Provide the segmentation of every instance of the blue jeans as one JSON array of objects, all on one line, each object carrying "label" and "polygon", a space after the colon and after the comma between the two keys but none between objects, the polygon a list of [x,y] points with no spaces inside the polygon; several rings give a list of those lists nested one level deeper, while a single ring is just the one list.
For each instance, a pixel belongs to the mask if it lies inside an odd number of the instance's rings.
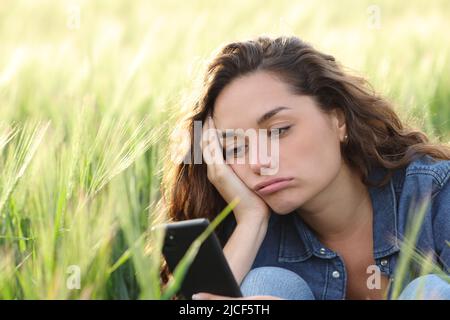
[{"label": "blue jeans", "polygon": [[264,295],[268,295],[290,300],[314,300],[314,295],[306,282],[298,275],[292,271],[283,268],[275,267],[261,267],[250,270],[240,285],[243,296]]},{"label": "blue jeans", "polygon": [[398,299],[403,300],[450,300],[450,284],[438,276],[434,274],[430,274],[423,276],[419,277],[410,282],[403,290],[398,298]]},{"label": "blue jeans", "polygon": [[[289,300],[315,300],[314,296],[308,284],[299,275],[292,271],[277,267],[260,267],[251,270],[242,281],[241,290],[244,296],[267,295],[278,297]],[[408,284],[399,296],[400,300],[409,300],[422,299],[426,300],[433,299],[437,299],[450,300],[450,284],[436,275],[431,274],[417,278]]]}]

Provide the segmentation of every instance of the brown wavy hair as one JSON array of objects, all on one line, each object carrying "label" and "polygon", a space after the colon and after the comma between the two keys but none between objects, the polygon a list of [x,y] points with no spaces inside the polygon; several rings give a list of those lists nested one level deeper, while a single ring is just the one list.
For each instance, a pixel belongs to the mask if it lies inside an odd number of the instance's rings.
[{"label": "brown wavy hair", "polygon": [[[230,43],[224,46],[208,65],[203,81],[200,95],[196,100],[186,123],[190,133],[190,149],[186,155],[193,163],[194,137],[194,121],[204,121],[209,113],[213,114],[215,101],[220,92],[232,81],[241,76],[257,71],[270,72],[289,85],[295,94],[312,96],[322,111],[327,113],[336,108],[341,109],[345,115],[348,138],[347,143],[341,145],[341,152],[348,165],[360,173],[364,184],[368,186],[382,186],[388,183],[395,170],[406,166],[417,157],[427,154],[436,159],[450,160],[450,147],[439,143],[432,143],[424,132],[410,128],[401,122],[390,102],[378,95],[364,78],[344,72],[344,68],[330,55],[319,52],[307,43],[296,37],[276,37],[261,36],[251,40]],[[227,204],[207,178],[206,164],[176,164],[166,160],[162,184],[164,218],[174,221],[204,217],[212,220]],[[382,167],[388,169],[385,178],[375,183],[368,180],[369,171],[374,167]],[[163,267],[162,279],[167,282],[167,267]],[[221,239],[223,245],[226,239]]]}]

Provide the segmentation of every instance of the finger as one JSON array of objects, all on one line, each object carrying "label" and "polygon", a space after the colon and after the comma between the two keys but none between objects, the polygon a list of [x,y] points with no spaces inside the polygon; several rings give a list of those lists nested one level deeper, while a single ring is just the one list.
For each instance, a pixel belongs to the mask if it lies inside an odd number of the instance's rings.
[{"label": "finger", "polygon": [[216,130],[213,126],[212,120],[208,117],[206,124],[204,128],[202,140],[204,148],[203,153],[205,160],[208,165],[215,165],[224,163],[221,146],[217,137]]},{"label": "finger", "polygon": [[209,120],[209,127],[212,129],[214,129],[215,137],[216,137],[216,141],[218,144],[220,149],[224,148],[223,147],[222,142],[218,135],[221,134],[220,130],[217,129],[214,122],[213,118],[210,115]]},{"label": "finger", "polygon": [[193,300],[240,300],[240,298],[236,298],[232,297],[217,295],[209,293],[201,292],[194,294],[192,297]]},{"label": "finger", "polygon": [[251,296],[243,297],[242,300],[282,300],[284,299],[277,297],[273,296],[269,296],[267,295],[265,296]]},{"label": "finger", "polygon": [[207,137],[208,133],[209,123],[206,119],[203,123],[202,139],[201,142],[202,150],[204,150],[207,145],[208,141]]},{"label": "finger", "polygon": [[202,146],[202,150],[203,156],[205,161],[208,165],[208,170],[210,170],[210,166],[209,165],[213,165],[214,156],[212,148],[210,145],[211,135],[209,117],[208,115],[203,124],[202,139],[201,138]]},{"label": "finger", "polygon": [[212,149],[215,153],[216,156],[217,154],[217,160],[219,160],[219,154],[221,158],[222,156],[222,146],[220,140],[218,136],[218,131],[215,126],[213,119],[209,115],[208,119],[208,123],[209,141],[212,147]]}]

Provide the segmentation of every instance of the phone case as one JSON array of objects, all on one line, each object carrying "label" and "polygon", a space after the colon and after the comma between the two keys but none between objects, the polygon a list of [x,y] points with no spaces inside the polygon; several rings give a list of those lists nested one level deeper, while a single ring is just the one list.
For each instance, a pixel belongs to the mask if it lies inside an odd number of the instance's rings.
[{"label": "phone case", "polygon": [[[192,294],[199,292],[206,292],[219,295],[234,297],[242,297],[241,290],[234,277],[226,259],[223,253],[222,247],[214,231],[202,244],[197,255],[189,269],[183,282],[180,291],[184,299],[191,299]],[[206,229],[209,224],[209,219],[193,219],[170,223],[164,225],[166,231],[163,248],[163,253],[170,271],[173,272],[178,263],[187,251],[192,242]]]}]

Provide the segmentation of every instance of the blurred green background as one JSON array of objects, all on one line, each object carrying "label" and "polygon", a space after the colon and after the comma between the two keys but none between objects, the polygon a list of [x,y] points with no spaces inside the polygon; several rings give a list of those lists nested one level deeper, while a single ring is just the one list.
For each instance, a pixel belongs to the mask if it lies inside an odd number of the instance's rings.
[{"label": "blurred green background", "polygon": [[168,137],[180,117],[187,111],[205,63],[219,47],[231,41],[244,40],[260,35],[296,35],[320,50],[333,55],[350,71],[365,76],[377,90],[390,99],[403,120],[442,142],[450,142],[450,2],[445,0],[425,1],[234,1],[130,1],[100,0],[96,1],[2,0],[0,6],[0,298],[9,299],[38,298],[157,299],[162,297],[158,277],[159,254],[152,252],[144,255],[146,243],[153,241],[147,231],[156,219],[156,204],[161,195],[159,185]]}]

